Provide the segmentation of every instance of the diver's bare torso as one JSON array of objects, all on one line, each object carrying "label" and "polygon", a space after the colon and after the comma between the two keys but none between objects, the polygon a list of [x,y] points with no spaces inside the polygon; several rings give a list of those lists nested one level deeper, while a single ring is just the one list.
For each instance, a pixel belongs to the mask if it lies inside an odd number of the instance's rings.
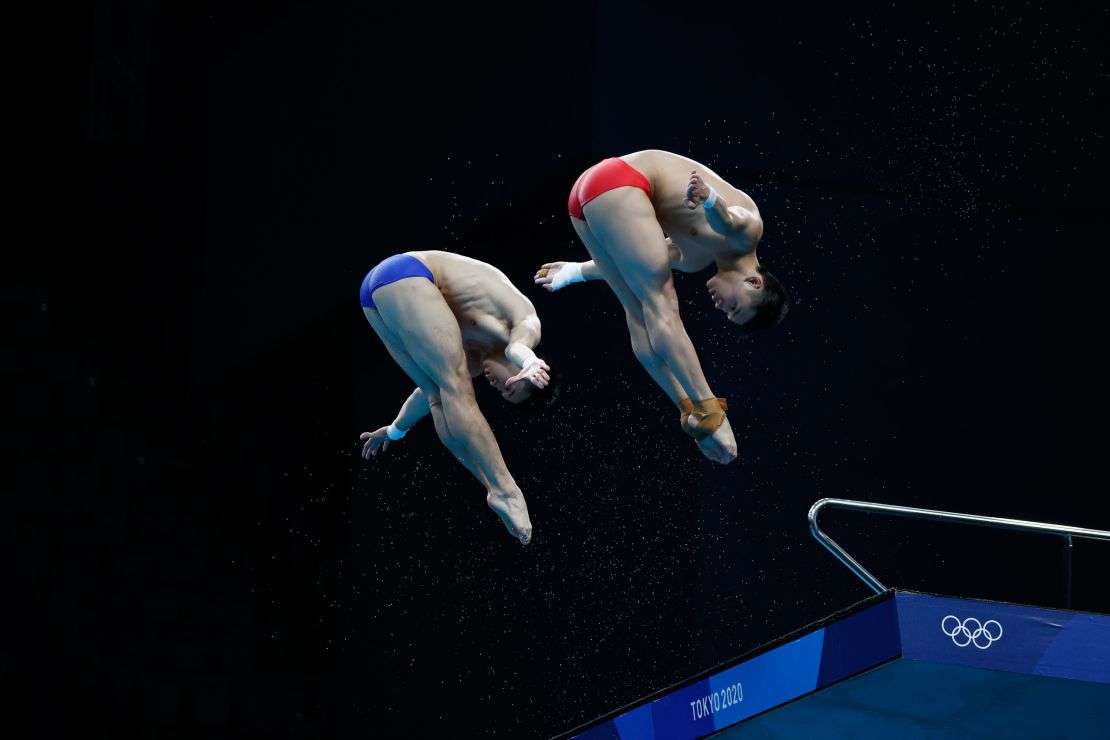
[{"label": "diver's bare torso", "polygon": [[536,313],[533,305],[508,279],[503,273],[490,265],[459,254],[435,250],[405,252],[424,263],[433,274],[437,286],[458,322],[470,375],[482,373],[481,357],[503,354],[510,339],[510,329],[520,317]]},{"label": "diver's bare torso", "polygon": [[696,171],[705,182],[713,187],[730,206],[739,206],[758,216],[758,209],[752,198],[742,191],[732,186],[709,168],[687,157],[660,150],[646,150],[619,157],[645,176],[652,185],[652,201],[659,223],[673,244],[670,244],[672,268],[688,272],[703,269],[719,259],[733,258],[754,252],[762,233],[762,225],[738,235],[726,236],[718,233],[709,227],[701,208],[693,209],[686,207],[685,202],[691,171]]}]

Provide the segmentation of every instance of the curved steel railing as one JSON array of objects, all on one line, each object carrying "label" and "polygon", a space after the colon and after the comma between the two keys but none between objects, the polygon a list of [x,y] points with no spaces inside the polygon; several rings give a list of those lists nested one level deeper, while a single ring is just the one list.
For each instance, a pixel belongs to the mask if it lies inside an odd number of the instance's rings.
[{"label": "curved steel railing", "polygon": [[878,594],[888,589],[884,585],[819,528],[818,515],[822,509],[831,508],[883,513],[888,515],[909,518],[957,522],[1002,529],[1033,532],[1063,536],[1066,542],[1065,563],[1067,582],[1067,600],[1070,607],[1070,582],[1072,545],[1074,537],[1110,541],[1110,531],[1089,529],[1045,523],[932,510],[831,498],[824,498],[816,502],[809,511],[808,516],[811,531],[815,538],[851,571]]}]

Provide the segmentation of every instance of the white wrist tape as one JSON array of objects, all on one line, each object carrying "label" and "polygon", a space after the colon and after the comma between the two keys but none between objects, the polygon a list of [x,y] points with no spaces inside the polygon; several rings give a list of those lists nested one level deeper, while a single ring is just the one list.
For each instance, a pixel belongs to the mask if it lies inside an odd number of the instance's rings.
[{"label": "white wrist tape", "polygon": [[386,434],[389,439],[393,441],[399,440],[405,436],[408,430],[403,430],[397,427],[393,424],[390,424],[386,429]]},{"label": "white wrist tape", "polygon": [[719,195],[711,185],[709,188],[710,193],[707,199],[704,201],[703,206],[706,210],[712,209]]},{"label": "white wrist tape", "polygon": [[541,359],[537,356],[533,354],[532,356],[525,360],[521,367],[522,367],[522,370],[526,370],[532,365],[541,362]]},{"label": "white wrist tape", "polygon": [[582,273],[582,267],[581,263],[575,262],[569,262],[560,269],[553,279],[551,285],[553,290],[558,290],[572,283],[581,282],[585,280]]}]

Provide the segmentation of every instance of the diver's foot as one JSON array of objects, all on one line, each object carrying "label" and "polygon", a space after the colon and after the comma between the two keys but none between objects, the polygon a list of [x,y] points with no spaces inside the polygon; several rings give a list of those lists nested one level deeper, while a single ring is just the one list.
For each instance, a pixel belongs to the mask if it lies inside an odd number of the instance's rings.
[{"label": "diver's foot", "polygon": [[490,491],[487,496],[487,504],[501,519],[512,536],[518,539],[522,545],[526,545],[530,542],[532,535],[532,528],[525,500],[519,489],[515,487],[507,491]]},{"label": "diver's foot", "polygon": [[711,460],[723,464],[728,464],[737,458],[737,444],[729,422],[727,416],[720,427],[710,436],[698,441],[697,445],[704,455]]}]

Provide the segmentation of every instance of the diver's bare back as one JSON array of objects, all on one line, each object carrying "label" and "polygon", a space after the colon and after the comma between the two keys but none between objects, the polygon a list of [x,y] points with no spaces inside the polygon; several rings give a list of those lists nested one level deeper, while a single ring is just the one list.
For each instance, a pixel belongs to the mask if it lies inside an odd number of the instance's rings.
[{"label": "diver's bare back", "polygon": [[459,324],[465,350],[469,353],[478,350],[503,349],[508,342],[511,328],[520,317],[536,313],[533,305],[509,280],[500,270],[486,263],[458,254],[435,250],[406,252],[426,264],[433,274],[436,284]]},{"label": "diver's bare back", "polygon": [[[753,199],[746,193],[734,187],[706,166],[684,156],[661,150],[644,150],[619,157],[646,177],[652,186],[651,200],[659,222],[669,237],[681,248],[691,248],[704,251],[714,256],[736,252],[735,240],[731,240],[709,228],[701,209],[689,209],[685,204],[691,172],[695,171],[709,185],[713,187],[730,206],[740,206],[758,216],[758,209]],[[752,250],[758,241],[758,235],[753,234],[747,249]]]}]

